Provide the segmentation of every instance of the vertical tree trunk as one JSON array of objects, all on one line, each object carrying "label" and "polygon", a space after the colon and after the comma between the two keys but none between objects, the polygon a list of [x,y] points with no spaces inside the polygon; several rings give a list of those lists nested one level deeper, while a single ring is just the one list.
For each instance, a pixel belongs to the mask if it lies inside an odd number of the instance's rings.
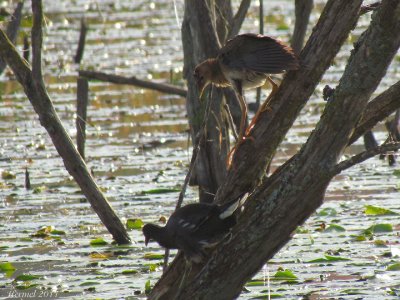
[{"label": "vertical tree trunk", "polygon": [[[220,47],[220,44],[216,29],[216,17],[215,4],[214,0],[201,1],[193,0],[185,0],[185,7],[184,18],[182,26],[182,38],[184,54],[184,76],[188,83],[187,108],[192,138],[194,139],[196,135],[203,128],[200,128],[204,116],[205,104],[199,101],[199,95],[193,75],[193,70],[197,64],[207,58],[216,56]],[[219,186],[225,180],[226,174],[226,166],[225,161],[229,148],[228,129],[222,108],[223,104],[223,94],[220,90],[214,89],[212,94],[209,89],[204,92],[211,102],[211,112],[206,126],[204,143],[200,146],[200,150],[194,174],[195,182],[200,188],[200,202],[212,202],[215,194]]]}]

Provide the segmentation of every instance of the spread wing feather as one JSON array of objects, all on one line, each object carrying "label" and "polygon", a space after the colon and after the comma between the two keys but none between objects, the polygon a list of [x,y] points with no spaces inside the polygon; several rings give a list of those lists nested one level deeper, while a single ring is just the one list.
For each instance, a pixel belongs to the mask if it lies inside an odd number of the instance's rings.
[{"label": "spread wing feather", "polygon": [[225,46],[221,48],[218,57],[219,60],[229,68],[238,69],[247,69],[257,72],[269,74],[280,73],[286,70],[298,69],[298,62],[297,58],[290,47],[283,44],[277,40],[271,37],[253,34],[242,34],[228,41]]}]

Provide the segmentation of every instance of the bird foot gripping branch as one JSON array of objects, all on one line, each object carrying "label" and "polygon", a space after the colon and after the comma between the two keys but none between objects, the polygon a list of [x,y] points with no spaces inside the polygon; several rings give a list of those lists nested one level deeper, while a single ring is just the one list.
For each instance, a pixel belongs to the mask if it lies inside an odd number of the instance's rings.
[{"label": "bird foot gripping branch", "polygon": [[[277,87],[275,83],[270,79],[268,75],[281,73],[287,70],[296,70],[299,66],[298,59],[290,47],[273,38],[266,36],[248,33],[237,36],[230,40],[220,49],[217,57],[208,59],[196,66],[194,74],[199,92],[201,96],[206,86],[210,84],[214,84],[218,87],[224,87],[231,86],[237,94],[242,113],[241,118],[238,141],[228,156],[228,168],[231,161],[236,148],[242,143],[244,137],[248,136],[257,121],[260,114],[266,110],[269,101],[276,92]],[[255,88],[262,86],[267,80],[271,82],[273,89],[270,95],[257,113],[246,132],[244,129],[247,116],[247,107],[244,97],[243,90]]]}]

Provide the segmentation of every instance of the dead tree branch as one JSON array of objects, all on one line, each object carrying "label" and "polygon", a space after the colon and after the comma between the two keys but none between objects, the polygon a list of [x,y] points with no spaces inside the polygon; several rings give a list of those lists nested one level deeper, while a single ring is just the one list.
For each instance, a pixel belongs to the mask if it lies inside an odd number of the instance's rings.
[{"label": "dead tree branch", "polygon": [[387,154],[388,152],[392,152],[396,151],[400,149],[400,142],[395,142],[397,143],[391,143],[382,145],[369,150],[364,151],[350,158],[339,163],[330,170],[330,174],[336,175],[347,169],[364,161],[379,154]]},{"label": "dead tree branch", "polygon": [[79,72],[79,76],[84,77],[91,79],[97,80],[119,84],[123,84],[132,85],[148,89],[150,89],[165,93],[172,94],[184,97],[186,97],[187,93],[185,89],[171,85],[161,83],[157,83],[136,78],[135,76],[127,77],[120,76],[118,75],[108,74],[101,72],[81,70]]},{"label": "dead tree branch", "polygon": [[239,8],[234,17],[232,21],[231,27],[228,34],[228,39],[232,38],[238,34],[239,32],[248,10],[250,6],[251,0],[242,0],[240,4]]},{"label": "dead tree branch", "polygon": [[291,41],[291,46],[296,54],[300,53],[303,46],[305,37],[307,30],[309,19],[313,6],[313,0],[295,0],[295,25],[293,35]]},{"label": "dead tree branch", "polygon": [[[277,148],[316,86],[355,24],[362,1],[329,0],[301,56],[302,65],[299,71],[287,73],[276,96],[272,99],[271,106],[272,110],[261,115],[252,132],[253,141],[244,142],[237,150],[227,179],[217,192],[217,201],[221,202],[253,189],[259,180]],[[296,203],[300,199],[297,194],[313,178],[301,172],[294,183],[286,186],[285,182],[290,176],[277,181],[268,188],[263,185],[261,190],[247,199],[248,204],[231,240],[227,243],[218,247],[208,263],[194,266],[186,279],[180,299],[189,299],[191,294],[204,299],[233,299],[239,294],[243,285],[264,263],[268,259],[286,243],[293,229],[299,222],[299,215],[302,221],[311,212],[295,211],[292,206],[288,207],[284,200]],[[176,291],[185,267],[184,259],[180,257],[174,261],[153,289],[149,299],[167,299]],[[308,196],[321,200],[326,188],[319,184],[330,181],[325,177]],[[299,209],[311,208],[306,205],[293,204]],[[229,280],[221,280],[229,274]],[[340,15],[341,23],[336,22]],[[282,198],[281,191],[285,191]],[[288,220],[292,223],[289,227]],[[254,256],[255,251],[259,254]]]},{"label": "dead tree branch", "polygon": [[34,19],[32,42],[33,64],[33,72],[29,67],[28,63],[19,55],[17,51],[4,32],[0,29],[0,55],[7,63],[15,75],[18,81],[23,87],[26,94],[38,116],[41,124],[48,132],[56,149],[61,157],[67,170],[74,178],[80,187],[95,211],[116,241],[121,244],[130,242],[130,238],[123,225],[115,213],[94,181],[85,163],[77,151],[71,139],[62,125],[44,85],[43,78],[41,78],[41,55],[40,51],[42,43],[41,36],[42,32],[41,27],[43,18],[41,1],[37,0],[32,0],[33,17]]},{"label": "dead tree branch", "polygon": [[356,128],[351,137],[349,141],[349,145],[353,143],[364,134],[369,130],[373,128],[377,123],[383,120],[398,109],[400,108],[400,80],[368,103],[362,117],[358,123]]}]

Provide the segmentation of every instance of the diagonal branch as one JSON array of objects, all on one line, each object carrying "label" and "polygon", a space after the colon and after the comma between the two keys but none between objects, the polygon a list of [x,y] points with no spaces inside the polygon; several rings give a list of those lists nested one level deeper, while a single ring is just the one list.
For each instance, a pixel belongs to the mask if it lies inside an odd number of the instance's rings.
[{"label": "diagonal branch", "polygon": [[24,89],[27,96],[33,107],[37,113],[41,124],[47,131],[52,140],[55,147],[62,159],[67,170],[74,178],[80,187],[82,191],[101,220],[118,243],[130,243],[130,238],[124,226],[115,213],[94,181],[85,163],[79,154],[71,139],[65,129],[62,125],[44,85],[42,76],[35,78],[38,74],[41,74],[41,57],[40,50],[42,42],[41,37],[41,29],[37,27],[41,25],[42,15],[42,10],[41,1],[37,0],[32,0],[32,5],[34,12],[34,22],[35,26],[33,37],[35,45],[33,49],[35,52],[34,64],[35,68],[35,73],[32,72],[28,64],[19,54],[4,32],[0,29],[0,55],[7,63]]},{"label": "diagonal branch", "polygon": [[349,141],[349,145],[355,142],[359,138],[363,135],[369,130],[373,128],[377,123],[383,120],[395,111],[395,110],[400,108],[400,80],[368,103],[358,124]]},{"label": "diagonal branch", "polygon": [[[288,73],[281,85],[277,95],[272,100],[272,110],[263,113],[252,132],[253,141],[247,141],[240,146],[235,155],[233,164],[229,172],[228,177],[217,193],[217,201],[220,202],[250,190],[258,181],[269,162],[277,147],[284,137],[308,99],[355,24],[362,1],[330,0],[326,5],[318,23],[302,54],[302,68],[298,71]],[[272,256],[287,240],[283,241],[283,235],[273,242],[273,246],[267,246],[267,223],[275,222],[275,227],[280,224],[276,220],[281,214],[275,216],[274,221],[261,223],[272,209],[265,207],[267,197],[264,193],[257,201],[247,200],[254,205],[245,208],[246,219],[237,227],[237,231],[232,240],[218,248],[217,252],[207,264],[193,266],[184,283],[181,299],[189,299],[191,294],[203,299],[232,299],[240,293],[242,285],[260,268],[267,258]],[[153,289],[149,299],[170,299],[178,287],[185,268],[185,261],[180,255],[174,261]],[[281,229],[286,233],[289,227],[285,229],[280,228],[272,237],[277,238]],[[320,198],[323,194],[324,187],[315,192]],[[255,258],[253,254],[261,249],[262,253]],[[270,193],[278,197],[278,194],[271,188]],[[229,271],[229,280],[224,280],[227,276]],[[341,22],[336,22],[340,16]],[[288,222],[282,222],[283,227]],[[255,220],[252,215],[259,218]]]},{"label": "diagonal branch", "polygon": [[119,75],[109,74],[102,72],[83,70],[79,70],[79,76],[85,77],[89,79],[93,79],[118,84],[123,84],[132,85],[144,88],[149,89],[155,90],[160,92],[172,94],[184,97],[188,96],[187,95],[187,90],[180,87],[168,84],[152,82],[150,81],[139,79],[135,76],[127,77],[121,76]]},{"label": "diagonal branch", "polygon": [[239,32],[248,10],[250,6],[251,0],[242,0],[240,4],[239,8],[237,12],[233,18],[231,26],[228,35],[228,39],[230,39],[237,35]]},{"label": "diagonal branch", "polygon": [[291,46],[296,54],[300,53],[303,46],[305,37],[307,30],[309,19],[313,6],[313,0],[295,0],[295,25],[291,42]]},{"label": "diagonal branch", "polygon": [[[252,139],[247,140],[239,146],[235,154],[232,165],[225,182],[220,188],[217,194],[217,201],[222,202],[226,199],[231,199],[247,191],[252,190],[264,175],[265,169],[270,162],[276,150],[314,90],[323,75],[358,20],[359,9],[362,1],[334,1],[330,0],[326,5],[323,12],[300,56],[301,65],[299,70],[288,72],[282,82],[277,93],[271,100],[270,109],[261,114],[251,133]],[[341,22],[337,22],[339,18]]]},{"label": "diagonal branch", "polygon": [[382,145],[369,150],[364,151],[358,154],[353,156],[350,158],[339,163],[332,168],[329,172],[334,176],[351,167],[379,154],[383,154],[396,151],[400,149],[400,142],[395,142],[397,143],[390,143]]}]

